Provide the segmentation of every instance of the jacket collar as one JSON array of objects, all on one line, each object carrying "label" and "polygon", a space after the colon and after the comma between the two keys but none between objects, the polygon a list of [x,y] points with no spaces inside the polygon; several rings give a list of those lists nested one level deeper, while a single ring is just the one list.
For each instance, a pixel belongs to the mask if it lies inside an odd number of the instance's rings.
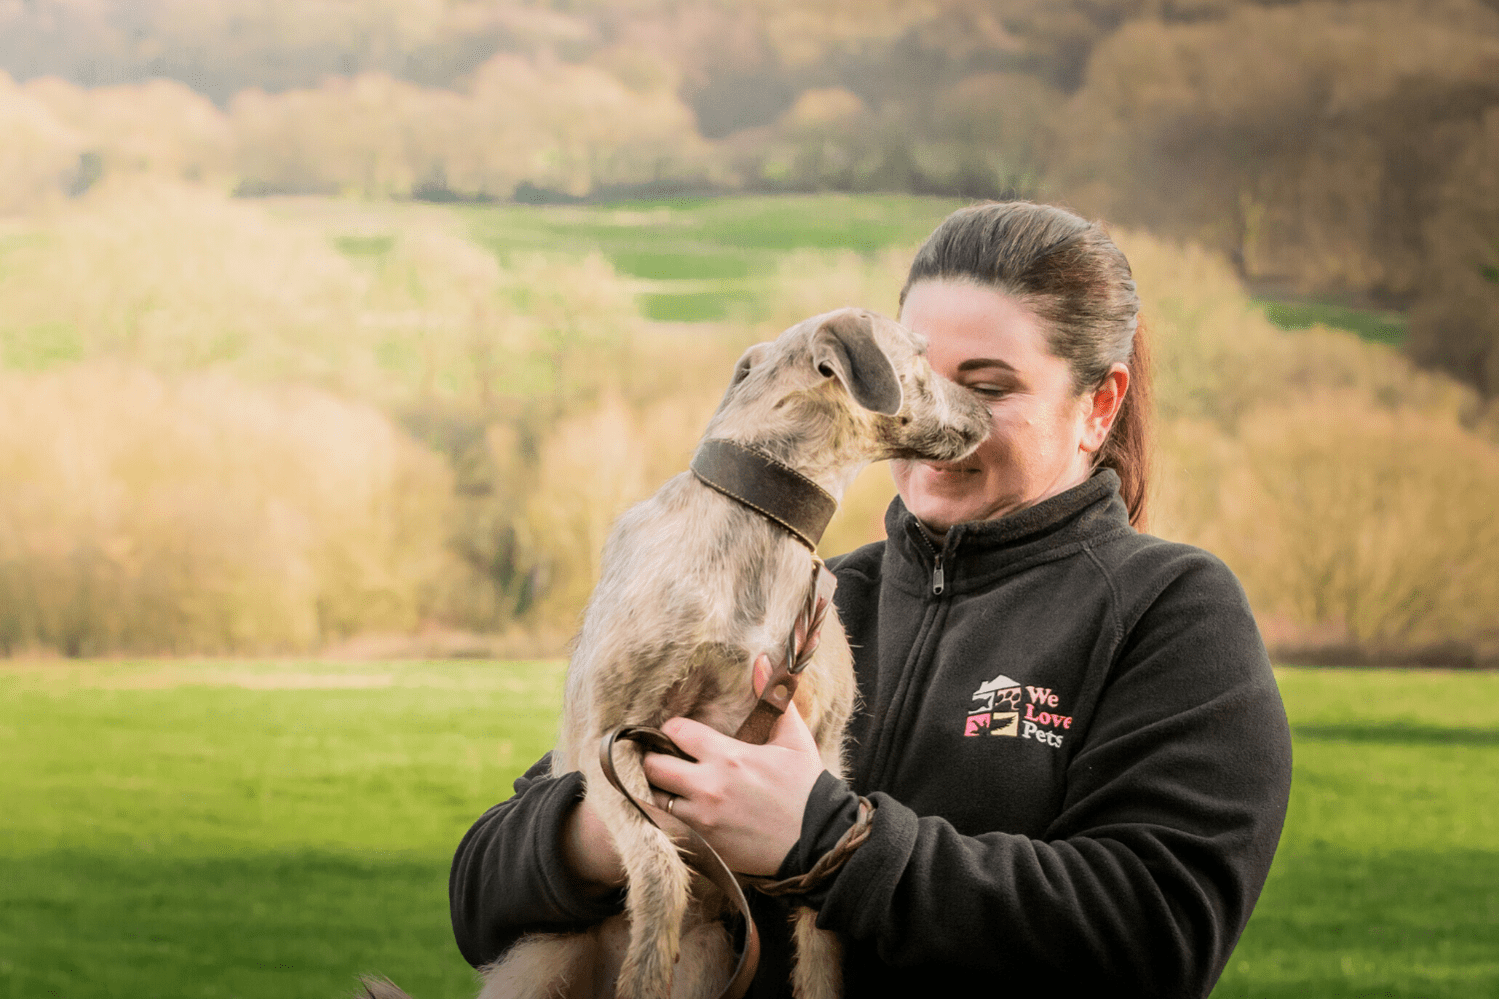
[{"label": "jacket collar", "polygon": [[989,585],[999,577],[1041,562],[1067,557],[1090,543],[1130,531],[1127,509],[1118,492],[1119,480],[1113,469],[1099,469],[1083,483],[1034,505],[995,520],[962,523],[949,530],[940,547],[931,541],[897,495],[886,512],[887,544],[883,570],[885,579],[913,592],[929,592],[935,557],[941,556],[947,593],[960,593]]}]

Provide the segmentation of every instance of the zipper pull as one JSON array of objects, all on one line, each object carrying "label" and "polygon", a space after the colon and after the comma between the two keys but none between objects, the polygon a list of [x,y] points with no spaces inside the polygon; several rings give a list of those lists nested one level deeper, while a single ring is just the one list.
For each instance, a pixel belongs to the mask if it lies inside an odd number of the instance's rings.
[{"label": "zipper pull", "polygon": [[945,576],[942,564],[942,558],[939,553],[935,558],[934,567],[932,577],[932,590],[934,595],[938,595],[942,594],[945,588]]}]

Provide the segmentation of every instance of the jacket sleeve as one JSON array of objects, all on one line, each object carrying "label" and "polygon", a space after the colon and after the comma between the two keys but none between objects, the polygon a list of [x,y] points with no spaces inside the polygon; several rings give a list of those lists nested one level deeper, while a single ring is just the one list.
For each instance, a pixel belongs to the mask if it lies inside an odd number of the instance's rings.
[{"label": "jacket sleeve", "polygon": [[550,753],[514,782],[514,797],[489,809],[465,834],[454,857],[449,884],[451,919],[458,947],[464,958],[475,967],[494,961],[526,931],[578,931],[621,910],[619,893],[597,901],[579,890],[580,885],[563,864],[559,845],[562,828],[572,808],[583,796],[583,777],[576,772],[555,778],[549,776]]},{"label": "jacket sleeve", "polygon": [[[877,809],[870,836],[827,887],[805,900],[819,910],[818,924],[873,948],[890,967],[942,966],[1005,971],[1004,980],[1049,983],[1052,992],[1195,997],[1210,992],[1246,923],[1267,875],[1284,819],[1290,780],[1290,733],[1265,650],[1238,583],[1221,563],[1206,557],[1171,581],[1122,631],[1121,641],[1087,735],[1067,767],[1062,811],[1041,839],[999,832],[964,836],[942,817],[919,816],[884,793],[871,795]],[[803,871],[853,822],[855,800],[844,784],[824,774],[804,815],[803,838],[788,857],[781,876]]]}]

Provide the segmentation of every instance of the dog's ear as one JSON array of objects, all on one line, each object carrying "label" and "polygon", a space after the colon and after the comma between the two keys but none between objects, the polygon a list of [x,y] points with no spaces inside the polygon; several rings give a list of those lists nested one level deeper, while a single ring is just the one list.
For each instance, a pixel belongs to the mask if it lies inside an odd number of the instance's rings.
[{"label": "dog's ear", "polygon": [[837,377],[858,404],[871,411],[886,415],[894,415],[901,409],[903,393],[894,365],[875,340],[872,314],[848,309],[834,315],[824,322],[812,336],[812,364],[826,377]]},{"label": "dog's ear", "polygon": [[771,343],[759,343],[749,347],[737,362],[730,384],[730,388],[737,385],[747,377],[753,367],[760,362],[763,357],[771,347]]},{"label": "dog's ear", "polygon": [[773,345],[769,343],[758,343],[748,348],[736,364],[731,380],[716,410],[721,412],[733,395],[736,387],[747,378],[753,368],[762,362]]}]

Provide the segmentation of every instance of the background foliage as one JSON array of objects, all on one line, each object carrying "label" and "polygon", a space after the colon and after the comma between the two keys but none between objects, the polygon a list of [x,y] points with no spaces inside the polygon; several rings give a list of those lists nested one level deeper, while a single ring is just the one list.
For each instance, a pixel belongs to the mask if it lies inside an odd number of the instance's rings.
[{"label": "background foliage", "polygon": [[[0,198],[0,467],[24,484],[0,497],[0,648],[13,651],[275,651],[333,646],[450,651],[559,646],[592,583],[594,552],[613,515],[681,467],[737,352],[805,315],[852,303],[890,310],[911,247],[949,209],[979,195],[1056,198],[1113,222],[1134,261],[1159,350],[1162,461],[1156,530],[1219,551],[1242,577],[1272,643],[1340,656],[1485,661],[1499,655],[1495,445],[1499,437],[1499,9],[1485,0],[1107,0],[882,0],[853,9],[823,0],[322,0],[316,4],[229,0],[19,0],[0,4]],[[889,485],[878,470],[860,480],[827,542],[830,553],[877,537]]]},{"label": "background foliage", "polygon": [[[0,256],[0,469],[14,486],[0,496],[0,647],[78,653],[298,651],[361,640],[366,651],[485,649],[501,634],[517,646],[559,648],[593,585],[598,550],[614,516],[683,468],[739,351],[807,315],[848,303],[891,311],[913,243],[957,202],[896,196],[780,196],[588,206],[430,206],[303,197],[251,201],[150,178],[115,178],[15,221]],[[1379,343],[1323,326],[1287,332],[1268,320],[1222,257],[1140,232],[1118,232],[1137,273],[1155,353],[1160,428],[1155,530],[1219,552],[1242,578],[1272,644],[1350,657],[1413,656],[1472,663],[1496,654],[1499,600],[1499,451],[1491,412],[1475,392]],[[857,482],[823,547],[836,553],[880,536],[890,479],[876,467]]]},{"label": "background foliage", "polygon": [[325,0],[12,0],[0,4],[0,132],[18,139],[0,152],[0,212],[51,192],[77,192],[107,175],[143,171],[250,193],[356,193],[369,197],[549,200],[688,190],[875,190],[990,197],[1015,194],[1065,200],[1087,213],[1200,243],[1222,253],[1255,289],[1269,294],[1409,311],[1411,356],[1495,396],[1499,380],[1499,8],[1490,0],[867,0],[855,10],[832,0]]}]

